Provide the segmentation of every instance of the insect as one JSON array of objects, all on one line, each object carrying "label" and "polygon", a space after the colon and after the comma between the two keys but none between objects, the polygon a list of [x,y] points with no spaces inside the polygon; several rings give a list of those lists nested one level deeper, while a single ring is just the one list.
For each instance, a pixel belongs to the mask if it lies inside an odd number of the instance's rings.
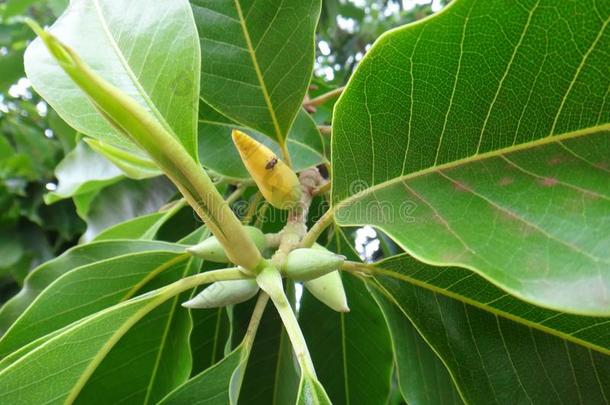
[{"label": "insect", "polygon": [[266,170],[273,170],[273,169],[278,162],[278,158],[276,157],[272,157],[267,163],[265,167]]}]

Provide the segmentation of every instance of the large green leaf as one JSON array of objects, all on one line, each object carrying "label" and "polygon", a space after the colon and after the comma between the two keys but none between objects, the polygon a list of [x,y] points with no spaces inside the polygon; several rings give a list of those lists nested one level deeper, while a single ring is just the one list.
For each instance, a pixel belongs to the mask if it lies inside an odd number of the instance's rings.
[{"label": "large green leaf", "polygon": [[[335,405],[352,403],[377,405],[385,402],[388,397],[390,389],[393,359],[389,336],[384,319],[376,303],[370,295],[362,281],[345,274],[342,278],[350,309],[350,313],[338,313],[324,305],[304,289],[299,315],[299,321],[320,380]],[[352,259],[359,259],[341,232],[336,232],[329,248]]]},{"label": "large green leaf", "polygon": [[226,357],[215,365],[192,379],[169,394],[160,404],[173,404],[177,405],[188,404],[198,405],[203,404],[232,404],[238,394],[233,387],[245,367],[244,358],[245,350],[241,345]]},{"label": "large green leaf", "polygon": [[[79,395],[75,403],[90,404],[120,403],[125,402],[147,404],[156,403],[172,390],[185,382],[190,375],[192,362],[189,340],[192,324],[189,312],[180,306],[180,302],[188,300],[191,292],[185,292],[170,299],[156,308],[136,323],[112,349],[101,364],[96,369]],[[142,288],[142,292],[162,287],[197,272],[202,263],[200,259],[192,258],[181,265],[173,266],[165,270],[149,283]],[[108,392],[102,397],[98,394],[104,390]]]},{"label": "large green leaf", "polygon": [[[278,405],[294,403],[298,389],[299,379],[298,365],[294,359],[291,343],[285,331],[280,317],[274,305],[268,305],[260,322],[259,329],[250,354],[239,396],[239,404],[248,405]],[[252,306],[247,303],[235,307],[233,319],[234,331],[234,338],[240,339],[246,331]],[[292,295],[289,287],[288,296]]]},{"label": "large green leaf", "polygon": [[[132,98],[166,129],[178,139],[193,157],[197,159],[197,105],[199,94],[200,49],[197,40],[197,34],[190,6],[186,0],[143,1],[75,0],[49,30],[69,46],[98,74]],[[40,39],[36,39],[28,48],[25,55],[26,72],[34,87],[68,124],[85,134],[122,148],[137,151],[133,144],[99,114],[87,97],[67,75],[47,51]]]},{"label": "large green leaf", "polygon": [[87,242],[105,229],[118,223],[135,217],[156,211],[168,201],[176,192],[174,186],[164,177],[136,181],[129,179],[125,179],[108,187],[102,192],[94,195],[84,194],[74,199],[80,214],[86,218],[87,229],[82,239]]},{"label": "large green leaf", "polygon": [[193,328],[190,338],[190,344],[193,360],[193,365],[191,375],[199,374],[223,359],[227,342],[229,338],[230,326],[226,308],[215,308],[213,309],[203,309],[191,311],[191,316],[193,323]]},{"label": "large green leaf", "polygon": [[610,318],[582,316],[559,312],[535,306],[515,298],[468,270],[455,267],[433,267],[420,262],[405,253],[373,264],[375,273],[419,288],[452,299],[493,314],[501,318],[521,323],[540,331],[591,349],[610,356]]},{"label": "large green leaf", "polygon": [[208,0],[191,0],[200,38],[202,54],[201,79],[201,97],[219,111],[237,122],[261,132],[283,144],[294,119],[303,101],[313,68],[315,29],[321,6],[319,0],[310,0],[288,3],[277,0],[262,2],[247,0],[237,0],[220,2]]},{"label": "large green leaf", "polygon": [[[72,403],[94,372],[121,338],[139,321],[164,302],[203,283],[221,279],[243,279],[243,274],[233,268],[214,272],[210,272],[184,278],[160,289],[154,290],[130,300],[100,311],[32,344],[32,350],[26,350],[24,355],[0,371],[0,403],[24,404],[52,402]],[[130,363],[122,362],[123,367]]]},{"label": "large green leaf", "polygon": [[372,224],[385,232],[414,257],[433,265],[457,265],[469,268],[518,297],[546,307],[583,314],[610,315],[610,185],[607,160],[610,153],[610,110],[606,103],[610,81],[610,64],[606,63],[610,48],[610,3],[591,0],[558,3],[552,0],[504,1],[457,0],[436,16],[382,35],[363,60],[335,108],[333,124],[333,204],[338,224]]},{"label": "large green leaf", "polygon": [[[475,404],[558,403],[578,403],[589,404],[606,403],[610,393],[610,357],[551,335],[482,310],[457,300],[390,278],[377,278],[384,293],[377,295],[387,318],[397,348],[410,343],[399,334],[405,323],[411,322],[445,365],[465,403]],[[398,363],[399,373],[409,373],[412,360]]]},{"label": "large green leaf", "polygon": [[264,311],[268,300],[267,296],[258,296],[254,312],[249,311],[253,315],[247,326],[247,331],[240,344],[222,360],[177,388],[161,401],[162,404],[200,404],[215,403],[236,405],[241,394],[240,390],[252,348],[253,342],[260,324],[262,313],[257,311]]},{"label": "large green leaf", "polygon": [[[199,145],[199,155],[201,162],[204,166],[225,177],[238,180],[251,179],[233,142],[231,136],[231,129],[239,126],[217,113],[208,105],[203,102],[200,106]],[[297,172],[316,165],[327,162],[325,157],[322,139],[314,121],[304,110],[300,110],[286,140],[286,144],[291,157],[292,168]],[[242,129],[253,137],[273,150],[278,156],[282,156],[280,148],[278,144],[262,134],[242,127]]]},{"label": "large green leaf", "polygon": [[159,223],[163,218],[165,214],[164,212],[154,212],[154,213],[143,215],[120,223],[112,226],[102,231],[93,238],[92,242],[99,241],[117,239],[152,239],[154,236],[150,230],[157,227]]},{"label": "large green leaf", "polygon": [[385,305],[384,312],[388,323],[392,325],[391,331],[395,361],[398,366],[396,374],[400,393],[407,403],[411,405],[444,404],[462,404],[463,402],[455,387],[450,375],[447,369],[441,360],[419,333],[411,322],[405,321],[397,308],[386,302],[381,301],[381,305]]},{"label": "large green leaf", "polygon": [[68,153],[55,169],[55,175],[58,182],[56,190],[45,195],[45,202],[49,204],[65,198],[70,198],[76,195],[96,192],[122,179],[124,175],[119,168],[102,156],[96,153],[85,143],[81,141],[76,145],[75,149]]},{"label": "large green leaf", "polygon": [[87,380],[108,352],[127,331],[141,318],[175,294],[174,289],[168,288],[142,296],[107,309],[82,321],[54,336],[0,372],[0,403],[25,404],[57,402],[55,403],[73,402]]},{"label": "large green leaf", "polygon": [[0,334],[4,334],[9,327],[34,300],[42,291],[57,279],[70,271],[80,267],[90,265],[96,262],[107,260],[115,257],[149,251],[158,251],[161,246],[166,250],[172,245],[164,243],[146,241],[110,240],[91,243],[74,247],[58,257],[43,264],[30,272],[26,278],[22,290],[16,295],[5,303],[0,310]]},{"label": "large green leaf", "polygon": [[156,251],[148,251],[119,256],[99,261],[73,269],[61,276],[41,292],[36,299],[15,322],[0,340],[0,357],[3,357],[22,346],[36,339],[79,320],[80,319],[135,296],[146,283],[162,272],[169,271],[174,266],[184,267],[184,262],[187,258],[183,246],[159,243]]}]

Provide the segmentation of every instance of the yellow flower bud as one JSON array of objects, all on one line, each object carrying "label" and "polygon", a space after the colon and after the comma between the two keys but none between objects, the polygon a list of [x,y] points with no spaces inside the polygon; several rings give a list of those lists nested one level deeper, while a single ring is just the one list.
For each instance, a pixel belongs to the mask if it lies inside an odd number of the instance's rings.
[{"label": "yellow flower bud", "polygon": [[303,284],[311,294],[323,303],[332,309],[338,312],[349,312],[349,309],[345,292],[339,271],[334,271],[318,278],[304,282]]},{"label": "yellow flower bud", "polygon": [[246,168],[257,185],[260,191],[267,201],[277,208],[282,209],[290,209],[295,207],[299,204],[302,192],[298,178],[292,169],[282,161],[267,147],[239,130],[233,130],[232,137],[237,149]]},{"label": "yellow flower bud", "polygon": [[[230,262],[223,247],[216,237],[212,236],[197,244],[186,249],[188,253],[208,261],[219,263],[225,263]],[[266,240],[265,236],[261,230],[257,228],[249,226],[245,226],[244,228],[246,232],[252,239],[259,250],[262,251],[266,246]]]}]

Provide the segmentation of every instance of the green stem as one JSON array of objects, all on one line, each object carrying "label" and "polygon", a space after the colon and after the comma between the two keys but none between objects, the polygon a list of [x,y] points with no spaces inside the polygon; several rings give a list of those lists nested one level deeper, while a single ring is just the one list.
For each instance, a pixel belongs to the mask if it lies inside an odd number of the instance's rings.
[{"label": "green stem", "polygon": [[262,291],[259,295],[252,314],[245,336],[242,342],[247,350],[246,358],[248,357],[259,325],[263,315],[266,306],[269,299],[269,295]]},{"label": "green stem", "polygon": [[191,156],[172,133],[170,128],[153,116],[137,102],[94,72],[72,49],[66,46],[31,20],[27,22],[40,37],[62,68],[87,95],[100,114],[113,126],[146,152],[159,167],[175,184],[187,201],[205,222],[224,247],[230,260],[234,263],[255,272],[262,266],[263,259],[255,245],[246,233],[238,219],[224,200],[201,165]]},{"label": "green stem", "polygon": [[199,286],[199,285],[211,283],[218,281],[235,280],[252,278],[236,267],[231,267],[231,268],[209,271],[184,278],[177,281],[167,286],[162,288],[163,292],[168,296],[174,296],[188,290]]},{"label": "green stem", "polygon": [[345,87],[343,86],[332,90],[319,96],[308,101],[308,102],[304,103],[304,107],[314,107],[319,106],[339,96],[344,91]]},{"label": "green stem", "polygon": [[375,275],[375,270],[373,267],[366,264],[352,261],[346,261],[341,265],[340,270],[341,270],[353,273],[363,273],[369,275]]},{"label": "green stem", "polygon": [[331,208],[315,223],[303,238],[300,245],[302,247],[310,247],[314,244],[321,234],[330,224],[334,219],[334,212]]},{"label": "green stem", "polygon": [[242,184],[239,184],[235,190],[226,198],[226,201],[229,206],[235,202],[242,196],[244,192],[246,187]]},{"label": "green stem", "polygon": [[293,310],[283,288],[281,275],[275,267],[267,267],[261,271],[257,277],[257,281],[259,285],[270,297],[279,313],[287,333],[290,339],[302,373],[316,377],[315,369],[303,335]]}]

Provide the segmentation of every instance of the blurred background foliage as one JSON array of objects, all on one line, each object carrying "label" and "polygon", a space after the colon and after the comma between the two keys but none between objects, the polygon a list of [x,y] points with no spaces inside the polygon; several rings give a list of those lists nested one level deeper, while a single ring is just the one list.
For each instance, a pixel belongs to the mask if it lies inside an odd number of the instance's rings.
[{"label": "blurred background foliage", "polygon": [[[68,0],[7,0],[0,3],[0,303],[16,292],[29,270],[78,243],[89,240],[104,229],[119,222],[158,210],[176,195],[174,187],[161,177],[134,181],[107,159],[93,151],[32,89],[23,72],[23,51],[35,35],[20,21],[26,15],[43,24],[50,25],[68,4]],[[376,38],[387,30],[422,18],[443,7],[448,0],[323,0],[322,12],[318,28],[316,62],[309,97],[313,98],[337,87],[344,86],[357,65]],[[331,125],[333,101],[310,111],[320,126]],[[391,247],[377,241],[377,245],[360,251],[370,259]],[[364,245],[375,239],[375,231],[363,232]],[[192,221],[192,216],[183,215],[181,221]]]}]

